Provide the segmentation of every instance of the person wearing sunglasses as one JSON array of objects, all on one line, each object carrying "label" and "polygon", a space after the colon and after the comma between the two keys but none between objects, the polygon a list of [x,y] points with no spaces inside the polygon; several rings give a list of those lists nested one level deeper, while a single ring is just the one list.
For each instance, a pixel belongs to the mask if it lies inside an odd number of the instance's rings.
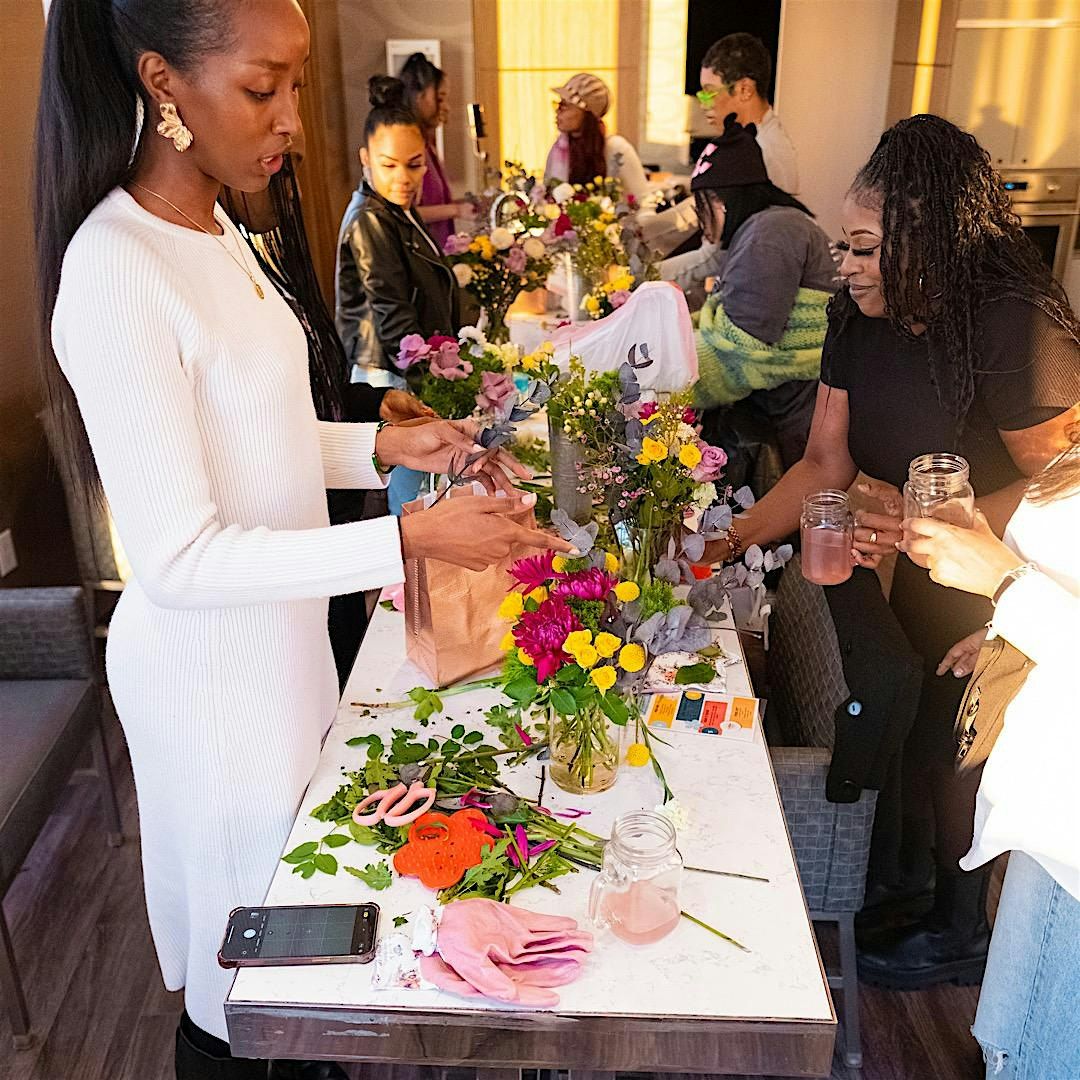
[{"label": "person wearing sunglasses", "polygon": [[[797,194],[799,186],[798,164],[795,149],[767,98],[772,69],[770,53],[758,38],[748,33],[735,33],[721,38],[710,47],[702,62],[699,91],[695,95],[710,126],[718,133],[723,133],[725,116],[734,113],[739,125],[754,125],[769,181],[777,188],[791,195]],[[700,225],[691,202],[687,201],[643,224],[646,240],[656,249],[677,252],[661,265],[661,278],[675,282],[685,292],[692,310],[700,308],[705,299],[705,279],[721,275],[725,254],[719,246],[703,238],[699,246],[692,241]],[[686,249],[679,253],[675,243]]]}]

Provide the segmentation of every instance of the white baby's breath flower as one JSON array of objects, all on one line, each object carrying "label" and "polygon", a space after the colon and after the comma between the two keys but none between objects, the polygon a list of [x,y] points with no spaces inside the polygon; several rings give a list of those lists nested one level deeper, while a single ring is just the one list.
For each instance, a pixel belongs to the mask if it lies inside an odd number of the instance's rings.
[{"label": "white baby's breath flower", "polygon": [[491,232],[490,237],[492,245],[498,250],[505,250],[514,245],[514,238],[509,229],[500,226],[495,228]]},{"label": "white baby's breath flower", "polygon": [[692,426],[681,422],[677,430],[677,437],[679,441],[684,443],[689,442],[695,442],[698,437],[697,433]]},{"label": "white baby's breath flower", "polygon": [[466,287],[473,280],[473,272],[470,266],[465,263],[457,263],[452,268],[453,272],[459,286]]},{"label": "white baby's breath flower", "polygon": [[689,809],[682,804],[676,799],[672,799],[665,803],[659,804],[654,808],[655,812],[669,820],[677,832],[685,831],[691,824],[691,815]]},{"label": "white baby's breath flower", "polygon": [[573,186],[565,181],[556,186],[551,195],[559,205],[563,204],[572,199],[575,194],[575,190]]}]

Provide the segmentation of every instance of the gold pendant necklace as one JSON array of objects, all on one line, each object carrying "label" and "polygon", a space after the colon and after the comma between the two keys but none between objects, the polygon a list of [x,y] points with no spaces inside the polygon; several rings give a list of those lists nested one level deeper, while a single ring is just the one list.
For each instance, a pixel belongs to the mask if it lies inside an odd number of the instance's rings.
[{"label": "gold pendant necklace", "polygon": [[157,198],[171,208],[192,225],[217,241],[225,252],[240,269],[244,272],[251,282],[260,301],[265,298],[264,290],[246,264],[246,258],[243,263],[233,253],[221,238],[193,219],[177,206],[161,195],[134,181],[130,181],[132,186]]}]

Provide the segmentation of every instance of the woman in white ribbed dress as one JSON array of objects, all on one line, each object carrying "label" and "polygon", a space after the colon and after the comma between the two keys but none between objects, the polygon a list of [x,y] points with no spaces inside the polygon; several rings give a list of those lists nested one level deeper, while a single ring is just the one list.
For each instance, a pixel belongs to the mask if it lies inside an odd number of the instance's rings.
[{"label": "woman in white ribbed dress", "polygon": [[[148,913],[166,986],[184,988],[197,1049],[226,1036],[222,1003],[231,977],[215,961],[229,909],[262,899],[335,710],[337,684],[327,633],[327,597],[402,580],[402,556],[427,555],[478,568],[503,555],[515,541],[548,547],[550,539],[511,523],[489,500],[448,500],[425,514],[329,527],[324,489],[382,485],[377,463],[443,472],[473,447],[470,429],[442,422],[410,429],[319,422],[312,406],[305,335],[215,201],[220,183],[248,192],[265,187],[298,128],[297,90],[308,51],[307,25],[294,0],[261,0],[258,19],[237,17],[246,8],[236,0],[56,0],[49,16],[39,129],[37,218],[45,316],[59,368],[48,355],[45,374],[52,401],[68,418],[68,449],[92,491],[99,477],[134,573],[112,620],[107,659],[110,685],[131,753],[137,788]],[[247,1062],[200,1065],[197,1076],[266,1076]],[[148,121],[136,136],[136,94]],[[504,475],[493,465],[484,482],[501,483]]]}]

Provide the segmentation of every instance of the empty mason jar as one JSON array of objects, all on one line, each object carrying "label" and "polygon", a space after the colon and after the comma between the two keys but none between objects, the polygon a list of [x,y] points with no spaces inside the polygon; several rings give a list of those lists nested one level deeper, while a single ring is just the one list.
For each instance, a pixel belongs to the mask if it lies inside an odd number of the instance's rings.
[{"label": "empty mason jar", "polygon": [[[918,456],[909,464],[909,478],[904,487],[904,518],[931,518],[941,520],[963,528],[971,527],[974,517],[975,495],[969,481],[969,465],[963,457],[949,453],[934,453]],[[921,556],[909,556],[918,565],[926,569],[927,564]]]},{"label": "empty mason jar", "polygon": [[846,492],[838,490],[827,490],[804,497],[800,522],[802,574],[808,581],[821,585],[837,585],[851,577],[853,561],[851,555],[854,536],[854,519]]},{"label": "empty mason jar", "polygon": [[600,929],[609,929],[614,935],[631,944],[650,944],[663,938],[678,926],[681,914],[679,895],[683,864],[676,846],[676,832],[671,822],[658,813],[639,812],[620,816],[614,823],[611,838],[604,848],[602,870],[592,886],[590,897],[590,919]]}]

